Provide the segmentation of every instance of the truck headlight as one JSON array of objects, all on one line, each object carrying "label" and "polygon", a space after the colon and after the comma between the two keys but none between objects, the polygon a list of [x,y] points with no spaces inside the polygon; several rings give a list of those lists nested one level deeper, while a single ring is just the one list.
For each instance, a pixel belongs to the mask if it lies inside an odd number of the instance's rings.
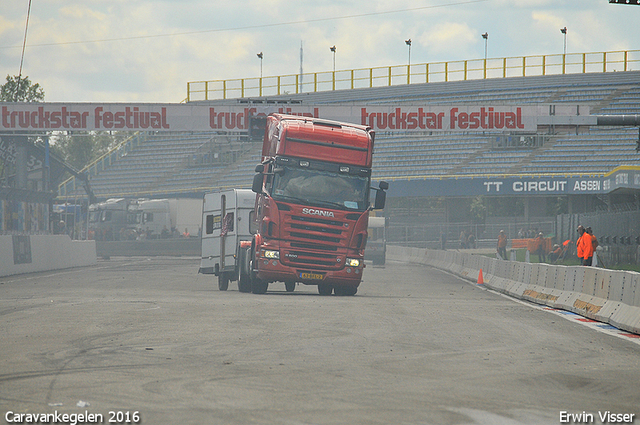
[{"label": "truck headlight", "polygon": [[263,256],[264,258],[275,259],[279,259],[279,251],[273,250],[264,250],[263,252]]},{"label": "truck headlight", "polygon": [[346,261],[346,265],[352,267],[358,267],[360,264],[360,260],[358,259],[353,259],[347,258]]}]

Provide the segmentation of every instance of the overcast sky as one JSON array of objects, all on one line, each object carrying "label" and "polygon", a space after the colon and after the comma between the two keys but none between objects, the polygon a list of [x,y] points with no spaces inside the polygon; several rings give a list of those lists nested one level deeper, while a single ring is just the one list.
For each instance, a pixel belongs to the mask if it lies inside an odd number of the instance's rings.
[{"label": "overcast sky", "polygon": [[[185,98],[187,81],[260,77],[260,63],[256,53],[263,52],[263,76],[299,74],[301,42],[303,47],[303,69],[305,73],[332,71],[333,55],[329,48],[336,45],[336,70],[406,64],[409,59],[406,39],[412,38],[411,64],[483,58],[485,44],[480,34],[488,32],[488,57],[493,58],[563,53],[563,36],[559,28],[567,27],[567,51],[576,53],[640,49],[640,6],[612,5],[606,0],[294,0],[32,0],[22,74],[44,86],[46,101],[179,102]],[[3,84],[7,75],[18,75],[29,0],[2,0],[0,4],[0,77]]]}]

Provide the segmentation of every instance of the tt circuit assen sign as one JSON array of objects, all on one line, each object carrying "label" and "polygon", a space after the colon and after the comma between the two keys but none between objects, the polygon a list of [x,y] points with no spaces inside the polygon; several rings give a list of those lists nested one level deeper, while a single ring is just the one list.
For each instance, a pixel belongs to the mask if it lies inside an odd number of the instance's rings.
[{"label": "tt circuit assen sign", "polygon": [[437,197],[452,196],[469,197],[481,195],[492,196],[512,196],[525,195],[529,196],[542,195],[558,195],[605,194],[620,189],[640,189],[640,167],[634,166],[622,166],[603,176],[560,176],[538,177],[533,176],[496,178],[485,177],[475,178],[419,179],[411,180],[395,180],[387,195],[394,197],[403,196],[416,196]]},{"label": "tt circuit assen sign", "polygon": [[537,130],[538,117],[544,114],[544,108],[537,106],[502,106],[498,105],[458,106],[395,105],[391,106],[367,105],[333,106],[321,105],[305,105],[285,106],[274,104],[248,104],[218,105],[201,103],[191,104],[143,104],[103,103],[0,103],[0,130],[11,131],[226,131],[245,131],[249,129],[251,117],[262,117],[274,112],[354,123],[369,126],[375,130],[384,131],[514,131],[533,132]]}]

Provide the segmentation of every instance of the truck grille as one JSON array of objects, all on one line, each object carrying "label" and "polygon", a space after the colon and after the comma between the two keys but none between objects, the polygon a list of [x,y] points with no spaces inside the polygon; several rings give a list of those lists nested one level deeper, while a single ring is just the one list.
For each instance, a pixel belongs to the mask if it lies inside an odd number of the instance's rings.
[{"label": "truck grille", "polygon": [[340,246],[345,246],[350,233],[344,222],[339,220],[288,214],[284,216],[283,238],[291,242],[282,247],[283,260],[291,265],[310,266],[325,269],[339,269],[344,266],[345,256],[338,253]]}]

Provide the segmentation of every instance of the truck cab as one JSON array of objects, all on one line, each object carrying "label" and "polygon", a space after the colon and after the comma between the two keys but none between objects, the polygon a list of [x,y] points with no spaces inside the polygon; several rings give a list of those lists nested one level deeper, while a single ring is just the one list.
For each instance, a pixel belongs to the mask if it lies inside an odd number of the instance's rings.
[{"label": "truck cab", "polygon": [[[289,115],[273,114],[267,118],[261,164],[257,165],[252,190],[257,193],[254,218],[256,233],[253,237],[250,251],[252,292],[265,293],[269,283],[277,281],[284,282],[288,290],[298,283],[318,286],[319,294],[354,295],[362,279],[370,203],[371,169],[374,135],[370,127]],[[383,208],[386,183],[381,181],[380,188],[376,188],[376,207]]]}]

